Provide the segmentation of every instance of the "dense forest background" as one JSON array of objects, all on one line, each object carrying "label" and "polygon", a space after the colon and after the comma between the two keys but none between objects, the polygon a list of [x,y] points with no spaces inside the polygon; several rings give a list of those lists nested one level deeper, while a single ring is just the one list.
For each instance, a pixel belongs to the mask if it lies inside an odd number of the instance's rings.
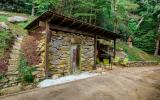
[{"label": "dense forest background", "polygon": [[123,35],[125,41],[129,38],[127,37],[132,37],[134,45],[135,46],[145,51],[153,54],[155,52],[156,46],[156,40],[158,40],[160,35],[160,0],[0,0],[0,10],[11,11],[25,13],[31,14],[33,16],[37,16],[43,13],[44,11],[49,10],[53,10],[57,12],[66,16],[73,17],[86,22],[100,26],[111,31],[113,31]]}]

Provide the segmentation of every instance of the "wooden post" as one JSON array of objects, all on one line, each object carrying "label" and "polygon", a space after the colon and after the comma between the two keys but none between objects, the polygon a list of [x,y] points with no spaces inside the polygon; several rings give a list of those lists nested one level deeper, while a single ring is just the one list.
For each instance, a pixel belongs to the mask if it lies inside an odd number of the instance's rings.
[{"label": "wooden post", "polygon": [[116,39],[114,39],[114,59],[116,56]]},{"label": "wooden post", "polygon": [[50,34],[50,30],[48,22],[46,22],[46,27],[45,32],[46,32],[45,45],[45,77],[48,78],[48,64],[49,66],[48,59],[49,54],[48,50],[49,52],[49,48]]},{"label": "wooden post", "polygon": [[96,62],[97,50],[97,36],[95,34],[94,39],[94,65],[93,69],[96,69]]}]

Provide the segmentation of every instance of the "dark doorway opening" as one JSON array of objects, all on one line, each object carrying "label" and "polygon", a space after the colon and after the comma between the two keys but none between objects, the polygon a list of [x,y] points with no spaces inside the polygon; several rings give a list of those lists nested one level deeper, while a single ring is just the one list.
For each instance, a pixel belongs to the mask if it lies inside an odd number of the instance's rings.
[{"label": "dark doorway opening", "polygon": [[158,55],[160,55],[160,40],[159,43]]}]

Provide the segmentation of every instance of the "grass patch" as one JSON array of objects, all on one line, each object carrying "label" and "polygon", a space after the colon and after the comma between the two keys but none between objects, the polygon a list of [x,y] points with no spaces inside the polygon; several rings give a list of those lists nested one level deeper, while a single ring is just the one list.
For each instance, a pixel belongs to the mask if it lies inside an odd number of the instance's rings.
[{"label": "grass patch", "polygon": [[0,15],[0,22],[6,22],[8,17],[3,15]]},{"label": "grass patch", "polygon": [[31,16],[27,14],[21,13],[17,13],[4,11],[0,11],[0,12],[4,12],[6,14],[4,15],[5,14],[0,14],[0,22],[5,22],[9,23],[7,20],[8,17],[15,16],[20,16],[28,18],[28,21],[27,22],[15,23],[15,25],[17,25],[21,27],[22,28],[26,27],[29,23],[33,21],[37,16]]},{"label": "grass patch", "polygon": [[22,23],[18,23],[17,25],[18,25],[23,28],[24,28],[29,24],[26,22]]},{"label": "grass patch", "polygon": [[21,25],[17,24],[9,23],[7,23],[10,28],[13,35],[26,35],[27,33],[26,29],[25,31],[24,29]]}]

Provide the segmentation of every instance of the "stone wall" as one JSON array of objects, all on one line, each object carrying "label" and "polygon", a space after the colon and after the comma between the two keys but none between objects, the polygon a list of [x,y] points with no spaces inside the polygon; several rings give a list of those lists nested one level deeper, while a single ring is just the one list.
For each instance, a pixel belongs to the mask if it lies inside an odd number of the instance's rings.
[{"label": "stone wall", "polygon": [[71,70],[70,61],[70,53],[71,45],[74,43],[79,44],[81,49],[80,52],[80,70],[85,71],[91,70],[93,66],[94,62],[94,38],[89,37],[81,35],[76,35],[72,33],[57,32],[52,31],[54,32],[52,32],[51,40],[49,44],[49,73],[52,75],[61,76],[70,74]]},{"label": "stone wall", "polygon": [[129,67],[139,67],[150,66],[154,66],[160,64],[158,62],[154,61],[131,61],[126,65]]}]

